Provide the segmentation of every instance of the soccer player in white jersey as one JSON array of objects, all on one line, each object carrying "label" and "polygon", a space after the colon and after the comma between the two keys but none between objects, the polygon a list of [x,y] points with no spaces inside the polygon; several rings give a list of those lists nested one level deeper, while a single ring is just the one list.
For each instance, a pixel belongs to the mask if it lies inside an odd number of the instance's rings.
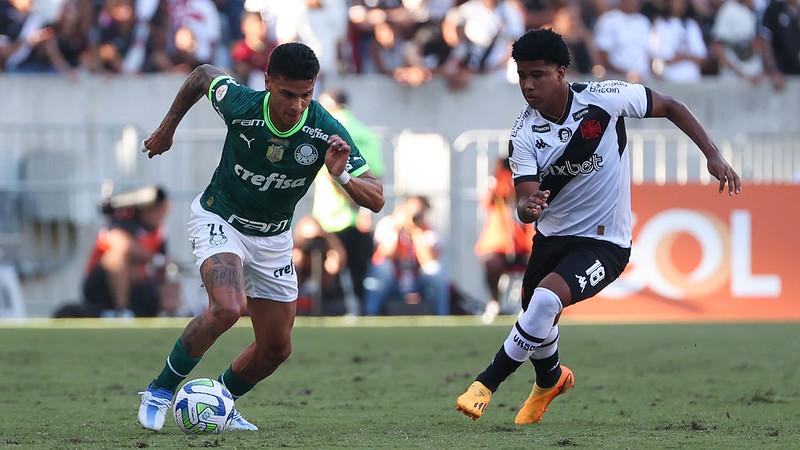
[{"label": "soccer player in white jersey", "polygon": [[570,61],[567,45],[560,35],[548,29],[528,31],[513,44],[512,56],[517,63],[520,88],[527,104],[518,117],[511,131],[509,151],[516,192],[518,217],[525,223],[535,222],[537,231],[523,283],[523,312],[489,365],[457,400],[456,409],[475,420],[482,416],[498,386],[526,360],[532,362],[537,377],[532,390],[516,416],[515,424],[530,424],[538,422],[553,398],[574,386],[575,380],[572,370],[560,364],[557,346],[559,335],[557,322],[563,308],[594,296],[621,274],[628,262],[631,242],[630,176],[624,118],[664,117],[671,121],[696,143],[707,159],[707,170],[718,180],[720,194],[726,187],[730,196],[741,191],[740,178],[723,157],[702,126],[683,103],[640,85],[616,81],[569,83],[564,78]]}]

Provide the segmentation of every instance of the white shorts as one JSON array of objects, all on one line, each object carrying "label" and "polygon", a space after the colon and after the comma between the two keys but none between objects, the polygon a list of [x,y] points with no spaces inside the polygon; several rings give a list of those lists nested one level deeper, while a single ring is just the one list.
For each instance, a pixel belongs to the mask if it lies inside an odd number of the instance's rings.
[{"label": "white shorts", "polygon": [[209,256],[222,253],[232,253],[238,255],[243,264],[245,284],[245,293],[248,297],[265,299],[282,302],[291,302],[296,300],[298,295],[297,279],[292,260],[293,241],[290,229],[276,236],[255,236],[243,234],[219,216],[204,209],[200,203],[201,193],[192,201],[190,219],[187,226],[190,240],[198,269]]}]

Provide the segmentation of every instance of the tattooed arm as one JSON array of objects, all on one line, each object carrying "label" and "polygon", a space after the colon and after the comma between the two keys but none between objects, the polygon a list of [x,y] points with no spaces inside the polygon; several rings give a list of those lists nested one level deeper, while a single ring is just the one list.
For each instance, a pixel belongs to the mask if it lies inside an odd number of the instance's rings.
[{"label": "tattooed arm", "polygon": [[144,142],[144,150],[150,158],[167,151],[172,146],[172,138],[179,123],[192,106],[207,92],[212,81],[219,76],[228,74],[214,65],[205,64],[196,68],[188,77],[178,92],[169,110],[158,127]]}]

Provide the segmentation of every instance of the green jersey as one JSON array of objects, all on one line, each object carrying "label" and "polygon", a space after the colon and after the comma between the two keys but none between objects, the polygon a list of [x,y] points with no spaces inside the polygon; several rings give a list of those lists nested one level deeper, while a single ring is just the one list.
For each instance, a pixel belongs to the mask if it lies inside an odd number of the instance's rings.
[{"label": "green jersey", "polygon": [[367,171],[369,167],[343,126],[315,101],[311,102],[296,125],[285,133],[277,130],[270,120],[268,111],[270,93],[266,91],[255,91],[239,84],[232,77],[222,76],[214,79],[210,86],[208,96],[214,108],[228,126],[220,162],[200,200],[203,208],[220,216],[242,233],[261,236],[277,235],[290,228],[296,204],[308,190],[324,162],[330,135],[338,135],[350,145],[351,151],[346,169],[354,178]]}]

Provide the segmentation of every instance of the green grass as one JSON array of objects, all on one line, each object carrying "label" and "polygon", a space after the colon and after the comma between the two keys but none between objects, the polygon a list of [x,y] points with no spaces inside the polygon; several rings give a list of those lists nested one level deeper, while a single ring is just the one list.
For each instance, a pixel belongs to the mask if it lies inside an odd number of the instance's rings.
[{"label": "green grass", "polygon": [[[561,359],[576,372],[576,388],[554,402],[540,424],[523,428],[512,425],[516,407],[528,395],[533,368],[526,364],[497,392],[484,418],[474,423],[454,410],[454,401],[490,359],[508,332],[508,326],[337,328],[298,327],[294,333],[294,354],[279,371],[238,402],[241,411],[263,430],[256,433],[228,433],[218,436],[183,436],[170,418],[160,434],[143,430],[137,423],[138,392],[156,374],[180,330],[176,329],[0,329],[0,446],[23,448],[174,448],[197,447],[251,448],[266,446],[315,447],[523,448],[548,447],[621,448],[787,448],[800,446],[800,361],[798,324],[699,325],[566,325],[562,326]],[[191,377],[216,376],[253,336],[247,328],[234,328],[211,349]]]}]

